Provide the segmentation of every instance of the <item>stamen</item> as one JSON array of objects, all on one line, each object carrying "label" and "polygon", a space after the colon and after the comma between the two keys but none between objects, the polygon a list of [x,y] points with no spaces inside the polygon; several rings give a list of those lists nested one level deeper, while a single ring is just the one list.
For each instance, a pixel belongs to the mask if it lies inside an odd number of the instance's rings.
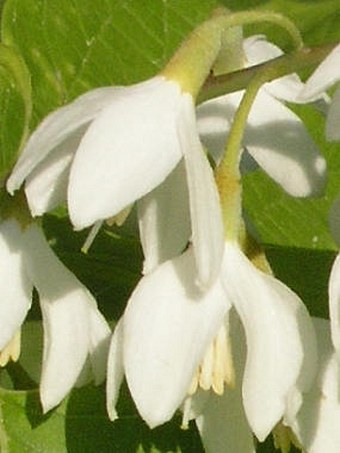
[{"label": "stamen", "polygon": [[189,427],[190,416],[191,408],[191,399],[190,397],[186,399],[183,406],[183,413],[181,427],[182,430],[187,430]]},{"label": "stamen", "polygon": [[197,371],[194,375],[191,382],[188,392],[188,395],[191,396],[195,394],[198,388],[199,382],[199,371]]},{"label": "stamen", "polygon": [[89,249],[93,243],[94,240],[98,233],[103,221],[97,221],[93,226],[90,231],[81,249],[82,252],[86,254],[87,254]]},{"label": "stamen", "polygon": [[214,365],[214,344],[215,340],[209,347],[205,355],[202,363],[200,367],[199,386],[204,390],[209,390],[212,386]]},{"label": "stamen", "polygon": [[121,211],[116,215],[106,220],[106,223],[109,225],[107,226],[112,226],[116,224],[119,227],[123,225],[130,213],[132,209],[133,205],[129,205]]},{"label": "stamen", "polygon": [[1,352],[0,350],[0,366],[2,367],[6,366],[9,361],[11,361],[16,362],[18,359],[20,355],[21,347],[21,329],[19,329],[15,334],[13,337],[7,344]]},{"label": "stamen", "polygon": [[233,364],[231,345],[230,337],[227,332],[228,326],[226,322],[220,329],[217,335],[207,350],[203,360],[194,376],[188,391],[188,395],[193,395],[199,387],[206,391],[212,389],[217,395],[222,395],[224,391],[224,386],[226,383],[229,387],[233,388],[235,384],[235,372]]},{"label": "stamen", "polygon": [[215,345],[214,351],[215,355],[214,360],[215,364],[214,371],[213,382],[212,386],[214,391],[219,395],[222,395],[224,391],[224,382],[231,388],[235,387],[235,372],[233,364],[231,345],[230,339],[227,335],[225,326],[222,327],[218,333],[218,334],[214,341]]}]

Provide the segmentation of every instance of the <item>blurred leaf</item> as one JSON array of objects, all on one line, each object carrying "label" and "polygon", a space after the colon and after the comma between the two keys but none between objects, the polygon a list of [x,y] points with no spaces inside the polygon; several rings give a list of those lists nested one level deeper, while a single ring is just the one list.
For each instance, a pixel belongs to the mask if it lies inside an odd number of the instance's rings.
[{"label": "blurred leaf", "polygon": [[52,110],[83,92],[98,86],[122,84],[130,84],[155,75],[168,59],[183,38],[195,25],[203,20],[216,4],[215,0],[183,2],[179,0],[166,1],[156,0],[152,2],[152,8],[149,0],[135,1],[130,0],[102,2],[94,8],[92,0],[76,0],[72,2],[65,0],[9,0],[5,3],[2,19],[2,42],[16,47],[23,56],[32,74],[35,123]]},{"label": "blurred leaf", "polygon": [[299,295],[306,305],[312,316],[327,318],[329,317],[328,308],[328,281],[331,269],[335,256],[334,252],[311,250],[299,248],[290,248],[270,247],[266,249],[266,255],[273,269],[275,276],[285,283]]},{"label": "blurred leaf", "polygon": [[28,127],[31,115],[31,98],[30,77],[24,62],[18,53],[11,48],[0,44],[0,181],[4,178],[15,162],[22,143],[26,138],[28,131]]},{"label": "blurred leaf", "polygon": [[[8,58],[0,53],[1,159],[0,178],[9,170],[25,134],[30,111],[29,76],[21,58],[25,60],[32,77],[33,117],[31,129],[49,112],[85,91],[98,86],[134,83],[152,76],[162,67],[189,31],[206,17],[218,1],[144,0],[114,0],[96,3],[86,0],[7,0],[3,10],[1,32],[6,51],[13,55]],[[146,453],[167,452],[200,453],[202,449],[196,430],[181,431],[179,418],[151,432],[140,419],[125,388],[119,403],[120,420],[113,424],[109,422],[105,411],[104,388],[87,387],[73,392],[60,407],[46,415],[42,415],[37,392],[0,390],[0,452],[99,452]],[[262,173],[258,171],[245,177],[245,208],[267,249],[270,261],[277,276],[294,289],[306,302],[312,314],[326,317],[328,276],[336,248],[328,230],[328,210],[340,187],[340,146],[326,144],[324,137],[324,119],[306,105],[294,109],[303,118],[329,163],[329,184],[325,195],[316,200],[299,200],[289,197]],[[141,274],[142,256],[138,240],[124,230],[103,228],[87,255],[79,252],[87,233],[74,233],[66,219],[48,216],[44,220],[44,228],[52,246],[60,258],[94,294],[103,313],[113,323],[119,318],[132,291]],[[266,1],[253,0],[243,1],[226,0],[222,3],[234,10],[251,6],[285,13],[300,26],[307,44],[316,44],[340,39],[339,15],[340,7],[338,0],[315,1],[311,2],[274,0]],[[37,381],[40,373],[42,333],[38,304],[34,304],[23,332],[23,352],[18,364],[9,366],[6,372],[1,372],[1,384],[15,388],[29,388],[31,379]],[[290,45],[285,32],[266,24],[247,28],[247,33],[268,33],[269,38],[285,48]],[[271,440],[258,447],[259,452],[274,452]]]},{"label": "blurred leaf", "polygon": [[325,134],[325,118],[311,106],[294,106],[294,110],[302,119],[309,132],[327,161],[328,172],[327,185],[324,193],[316,198],[295,198],[288,195],[267,176],[260,169],[245,176],[244,181],[244,205],[250,219],[259,235],[261,241],[266,244],[320,250],[337,250],[337,247],[331,235],[329,228],[329,210],[340,189],[340,143],[326,143]]},{"label": "blurred leaf", "polygon": [[198,435],[193,426],[187,431],[180,430],[180,418],[174,421],[154,430],[150,430],[140,419],[134,411],[125,412],[119,420],[114,423],[109,422],[106,412],[104,397],[105,393],[103,388],[86,387],[73,391],[72,395],[57,408],[44,415],[42,413],[37,391],[19,392],[0,390],[0,415],[2,422],[0,429],[0,448],[2,453],[20,453],[24,452],[35,453],[41,452],[56,453],[91,453],[95,451],[101,452],[130,453],[142,452],[147,453],[167,452],[172,453],[198,453],[202,451]]},{"label": "blurred leaf", "polygon": [[[222,0],[221,2],[227,7],[233,10],[240,10],[248,8],[255,8],[260,10],[273,11],[283,14],[291,19],[299,29],[306,44],[311,46],[340,40],[340,31],[339,27],[340,21],[340,5],[338,0],[315,0],[311,1],[301,0]],[[267,23],[259,25],[250,25],[246,27],[246,34],[266,34],[270,40],[274,41],[281,47],[287,50],[291,47],[291,42],[289,37],[285,31]]]}]

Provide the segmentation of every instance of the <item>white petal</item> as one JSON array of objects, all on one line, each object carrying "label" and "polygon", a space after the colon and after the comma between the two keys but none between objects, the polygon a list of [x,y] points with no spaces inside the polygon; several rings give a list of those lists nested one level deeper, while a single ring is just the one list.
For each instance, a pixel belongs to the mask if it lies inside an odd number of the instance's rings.
[{"label": "white petal", "polygon": [[77,132],[79,128],[90,122],[107,105],[108,105],[119,90],[119,88],[105,87],[92,90],[76,99],[75,101],[60,108],[48,115],[31,135],[18,160],[7,182],[7,189],[11,194],[20,187],[25,179],[37,165],[41,162],[59,145],[70,136]]},{"label": "white petal", "polygon": [[307,101],[311,100],[312,98],[326,90],[340,80],[340,45],[337,45],[316,69],[307,81],[305,87],[300,94],[300,99]]},{"label": "white petal", "polygon": [[44,334],[44,352],[40,391],[41,398],[44,411],[51,409],[62,400],[75,384],[85,364],[89,349],[89,341],[91,327],[90,314],[90,308],[95,301],[86,289],[75,277],[58,259],[49,247],[41,231],[35,224],[26,229],[24,234],[26,243],[24,259],[28,270],[39,294],[43,318]]},{"label": "white petal", "polygon": [[96,119],[88,129],[78,149],[71,169],[68,199],[71,220],[76,228],[83,228],[99,220],[111,217],[153,189],[165,179],[182,157],[177,135],[176,123],[182,97],[179,85],[160,77],[155,78],[121,90],[114,100]]},{"label": "white petal", "polygon": [[14,219],[5,221],[0,224],[0,292],[1,296],[0,301],[0,351],[11,340],[22,324],[31,305],[32,290],[33,286],[26,273],[24,267],[22,257],[23,235],[19,225]]},{"label": "white petal", "polygon": [[105,319],[98,309],[91,296],[89,307],[89,320],[90,324],[89,337],[89,357],[92,367],[92,371],[95,383],[97,385],[103,382],[106,376],[107,366],[107,361],[109,349],[109,345],[111,336],[111,331]]},{"label": "white petal", "polygon": [[321,360],[318,377],[312,390],[305,396],[304,401],[295,423],[292,427],[300,442],[308,453],[338,453],[340,450],[340,432],[339,427],[340,413],[339,390],[339,372],[338,363],[332,348],[329,329],[329,322],[321,319],[315,319],[314,321],[318,337],[319,356]]},{"label": "white petal", "polygon": [[324,188],[326,173],[326,164],[324,159],[319,153],[315,144],[305,128],[302,121],[293,112],[278,101],[261,90],[258,95],[252,107],[248,120],[244,141],[247,150],[268,175],[278,183],[291,195],[302,197],[318,193]]},{"label": "white petal", "polygon": [[[319,153],[316,146],[299,118],[289,109],[262,89],[260,90],[249,115],[243,142],[250,154],[269,176],[282,186],[285,191],[294,196],[305,196],[317,194],[324,188],[326,177],[326,164],[324,159]],[[205,103],[198,108],[198,123],[201,139],[218,164],[224,152],[233,117],[242,98],[243,92],[236,92]]]},{"label": "white petal", "polygon": [[340,254],[338,254],[333,264],[330,276],[329,283],[329,309],[331,325],[331,334],[334,347],[340,358]]},{"label": "white petal", "polygon": [[223,253],[223,225],[219,197],[212,170],[207,158],[204,154],[203,148],[198,136],[194,107],[192,97],[188,94],[184,96],[183,107],[178,123],[178,131],[185,162],[189,192],[190,210],[191,217],[193,249],[198,273],[198,280],[200,285],[204,288],[208,288],[214,281],[220,270],[220,266]]},{"label": "white petal", "polygon": [[[338,88],[333,96],[331,105],[328,113],[326,127],[326,138],[331,141],[340,141],[340,88]],[[339,65],[340,67],[340,60]]]},{"label": "white petal", "polygon": [[85,130],[81,128],[59,145],[42,161],[36,166],[26,179],[25,186],[25,191],[30,210],[33,216],[39,216],[51,210],[60,204],[66,201],[67,188],[70,166],[74,156],[74,151],[78,146],[80,139]]},{"label": "white petal", "polygon": [[154,272],[142,278],[131,297],[124,315],[124,357],[125,371],[132,396],[142,417],[152,428],[170,419],[185,397],[194,374],[207,348],[216,334],[230,305],[218,279],[207,293],[201,293],[195,285],[194,259],[191,249],[181,256],[163,264]]},{"label": "white petal", "polygon": [[116,405],[119,395],[119,390],[123,380],[124,375],[123,354],[123,324],[122,319],[117,322],[112,338],[109,351],[107,368],[106,397],[106,405],[108,414],[111,421],[113,421],[118,418],[116,410]]},{"label": "white petal", "polygon": [[[245,410],[249,423],[259,440],[263,441],[275,425],[286,412],[286,400],[291,396],[293,391],[298,392],[300,387],[308,385],[308,378],[302,373],[303,367],[307,367],[305,373],[312,379],[316,360],[316,356],[313,329],[304,305],[292,291],[276,279],[257,270],[247,259],[235,245],[228,244],[225,251],[224,268],[225,276],[223,280],[227,293],[242,321],[245,330],[248,350],[243,382],[243,397]],[[298,409],[295,404],[294,410]]]},{"label": "white petal", "polygon": [[[252,66],[281,56],[283,53],[281,49],[272,43],[268,42],[264,35],[256,35],[244,40],[244,46],[248,62],[248,66]],[[282,77],[264,85],[266,91],[278,99],[294,102],[298,102],[297,98],[304,86],[297,74],[289,74],[289,75]]]},{"label": "white petal", "polygon": [[161,185],[145,196],[138,203],[138,220],[140,233],[140,237],[145,259],[144,260],[143,273],[149,273],[162,263],[180,254],[185,248],[189,240],[191,231],[189,207],[189,198],[184,165],[181,161],[180,163]]},{"label": "white petal", "polygon": [[253,66],[261,63],[278,57],[283,54],[282,50],[277,46],[271,42],[267,41],[265,35],[254,35],[247,38],[243,41],[244,50],[246,54],[247,60],[247,66]]}]

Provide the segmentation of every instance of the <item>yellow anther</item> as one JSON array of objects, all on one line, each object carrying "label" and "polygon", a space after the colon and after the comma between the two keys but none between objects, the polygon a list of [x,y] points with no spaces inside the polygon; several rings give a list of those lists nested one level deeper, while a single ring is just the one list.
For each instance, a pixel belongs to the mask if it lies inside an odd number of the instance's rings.
[{"label": "yellow anther", "polygon": [[0,366],[2,367],[6,366],[9,361],[11,361],[16,362],[18,359],[20,355],[21,347],[21,330],[19,329],[15,334],[13,337],[7,344],[0,353]]}]

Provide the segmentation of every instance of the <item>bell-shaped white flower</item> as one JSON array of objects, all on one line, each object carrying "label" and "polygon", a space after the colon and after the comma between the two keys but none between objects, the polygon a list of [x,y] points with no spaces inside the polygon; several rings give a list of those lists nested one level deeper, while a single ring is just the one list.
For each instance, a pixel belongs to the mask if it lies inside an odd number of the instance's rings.
[{"label": "bell-shaped white flower", "polygon": [[59,260],[51,250],[40,228],[33,224],[23,229],[15,219],[7,219],[0,224],[0,259],[3,264],[0,268],[1,299],[0,304],[0,349],[6,346],[20,328],[31,305],[33,286],[38,290],[43,320],[44,336],[43,359],[40,386],[41,401],[44,411],[51,409],[61,401],[78,381],[89,362],[96,382],[101,382],[105,376],[107,348],[110,330],[106,322],[98,310],[95,301],[89,292]]},{"label": "bell-shaped white flower", "polygon": [[[311,102],[314,98],[322,93],[326,90],[340,81],[340,45],[337,45],[316,69],[307,81],[305,86],[301,92],[299,97],[301,101],[307,102]],[[331,105],[328,112],[326,126],[326,139],[335,141],[340,140],[340,89],[339,86],[333,96]]]},{"label": "bell-shaped white flower", "polygon": [[[107,399],[108,411],[112,419],[116,418],[115,406],[124,372],[133,398],[141,415],[151,427],[156,426],[170,419],[177,408],[185,398],[194,375],[208,348],[218,333],[232,305],[237,312],[245,329],[247,345],[247,358],[242,383],[243,405],[249,425],[259,439],[263,440],[285,413],[295,414],[301,402],[301,392],[308,388],[313,377],[315,362],[315,349],[313,331],[309,318],[304,306],[297,296],[278,280],[262,273],[251,264],[234,243],[227,243],[224,250],[224,256],[220,274],[215,283],[208,291],[200,291],[195,284],[192,251],[188,250],[181,256],[162,264],[152,273],[142,278],[131,297],[125,312],[114,333],[109,354],[107,389]],[[288,407],[287,400],[292,401]]]},{"label": "bell-shaped white flower", "polygon": [[[243,145],[248,153],[243,156],[244,160],[250,155],[264,171],[287,191],[290,195],[302,197],[318,193],[324,187],[326,172],[326,164],[324,158],[320,155],[316,146],[299,117],[284,105],[284,101],[293,102],[300,102],[298,97],[304,85],[296,74],[291,74],[264,85],[260,90],[251,108],[244,134]],[[213,156],[216,162],[220,161],[235,113],[243,96],[243,92],[235,92],[204,103],[198,109],[198,123],[201,139]],[[265,40],[260,36],[255,36],[244,40],[244,49],[250,66],[279,56],[283,53],[279,48]]]},{"label": "bell-shaped white flower", "polygon": [[[223,238],[221,217],[218,196],[210,166],[204,154],[197,132],[193,96],[182,92],[179,83],[167,79],[163,76],[157,76],[149,80],[129,87],[99,88],[81,96],[71,103],[50,114],[31,136],[7,182],[7,189],[12,194],[25,180],[25,190],[32,215],[40,215],[53,208],[61,201],[66,199],[71,220],[76,228],[82,228],[115,215],[134,202],[153,191],[173,172],[176,166],[184,162],[188,188],[192,236],[199,275],[202,285],[209,285],[218,272]],[[183,233],[183,238],[178,242],[186,244],[188,233]],[[172,256],[181,251],[176,249]],[[203,265],[209,260],[210,266]]]},{"label": "bell-shaped white flower", "polygon": [[[107,383],[107,399],[108,411],[112,420],[116,417],[115,406],[121,381],[125,373],[134,400],[141,415],[152,428],[170,419],[181,403],[188,390],[193,375],[205,351],[218,330],[229,307],[219,277],[208,291],[202,292],[195,283],[194,258],[190,249],[182,255],[161,265],[153,272],[143,277],[140,281],[131,297],[124,314],[113,334],[109,357]],[[162,395],[161,401],[158,395]]]}]

